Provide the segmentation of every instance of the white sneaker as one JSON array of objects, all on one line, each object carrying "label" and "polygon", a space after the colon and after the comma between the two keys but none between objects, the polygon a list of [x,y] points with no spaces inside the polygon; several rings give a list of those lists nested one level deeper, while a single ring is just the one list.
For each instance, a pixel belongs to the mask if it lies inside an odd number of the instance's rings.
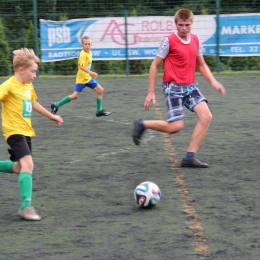
[{"label": "white sneaker", "polygon": [[22,218],[26,220],[37,221],[41,220],[41,218],[37,213],[33,206],[26,206],[23,210],[19,209],[18,211],[18,215]]}]

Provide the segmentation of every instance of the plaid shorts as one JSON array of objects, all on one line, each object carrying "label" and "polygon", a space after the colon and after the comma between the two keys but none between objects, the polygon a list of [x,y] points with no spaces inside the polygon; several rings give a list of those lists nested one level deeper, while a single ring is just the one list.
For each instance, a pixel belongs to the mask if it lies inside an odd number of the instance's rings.
[{"label": "plaid shorts", "polygon": [[207,100],[198,88],[198,84],[197,82],[192,84],[187,85],[183,84],[178,84],[174,82],[163,82],[162,85],[166,106],[167,107],[168,119],[167,121],[170,122],[184,119],[185,116],[183,110],[183,106],[187,107],[189,110],[193,112],[193,108],[199,103],[203,101],[207,101]]}]

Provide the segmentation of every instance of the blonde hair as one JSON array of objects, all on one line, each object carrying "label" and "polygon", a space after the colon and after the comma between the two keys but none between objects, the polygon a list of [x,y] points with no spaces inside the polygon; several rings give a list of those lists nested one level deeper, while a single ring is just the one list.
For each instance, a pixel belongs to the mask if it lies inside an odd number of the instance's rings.
[{"label": "blonde hair", "polygon": [[181,9],[177,11],[174,17],[174,20],[177,25],[177,22],[180,20],[188,20],[192,22],[193,22],[194,18],[194,16],[192,12],[193,11],[191,11],[188,9]]},{"label": "blonde hair", "polygon": [[81,43],[83,43],[83,40],[86,39],[86,40],[90,39],[90,40],[92,39],[88,36],[84,36],[82,39]]},{"label": "blonde hair", "polygon": [[13,52],[14,56],[13,59],[13,63],[14,71],[15,71],[20,67],[26,68],[30,67],[33,63],[36,63],[38,66],[40,63],[40,59],[37,57],[32,49],[22,48],[14,51]]}]

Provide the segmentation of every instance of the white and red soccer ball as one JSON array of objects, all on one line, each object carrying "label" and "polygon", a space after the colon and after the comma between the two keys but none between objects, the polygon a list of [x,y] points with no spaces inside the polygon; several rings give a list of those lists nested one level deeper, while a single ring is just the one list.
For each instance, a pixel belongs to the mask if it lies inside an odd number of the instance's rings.
[{"label": "white and red soccer ball", "polygon": [[134,194],[134,196],[135,200],[138,205],[143,208],[152,208],[158,204],[161,198],[161,192],[159,188],[155,183],[148,181],[140,183],[135,189]]}]

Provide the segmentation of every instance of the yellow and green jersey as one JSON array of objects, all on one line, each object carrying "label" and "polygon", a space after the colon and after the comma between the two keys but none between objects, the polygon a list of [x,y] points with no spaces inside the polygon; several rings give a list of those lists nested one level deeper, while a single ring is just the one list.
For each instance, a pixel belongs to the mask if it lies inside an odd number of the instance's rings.
[{"label": "yellow and green jersey", "polygon": [[90,74],[80,69],[80,66],[82,66],[88,69],[89,70],[91,70],[92,60],[92,52],[86,52],[83,50],[82,50],[79,57],[78,62],[78,72],[76,78],[76,83],[78,83],[82,84],[86,83],[90,81],[92,77],[91,78]]},{"label": "yellow and green jersey", "polygon": [[37,95],[35,91],[32,83],[22,84],[13,76],[0,85],[0,100],[2,103],[2,129],[5,140],[7,140],[11,135],[18,134],[31,137],[36,135],[32,126],[31,121],[32,109],[32,105],[37,99]]}]

